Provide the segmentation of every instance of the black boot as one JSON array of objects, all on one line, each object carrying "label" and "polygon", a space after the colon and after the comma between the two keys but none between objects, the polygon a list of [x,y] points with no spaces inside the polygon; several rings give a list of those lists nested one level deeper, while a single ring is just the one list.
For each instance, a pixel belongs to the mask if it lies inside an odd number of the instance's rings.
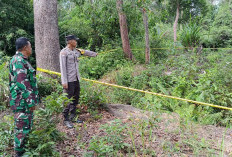
[{"label": "black boot", "polygon": [[68,117],[68,113],[64,113],[63,111],[64,120],[64,124],[66,127],[70,129],[74,127],[71,121],[70,120],[69,115]]},{"label": "black boot", "polygon": [[70,117],[70,121],[74,122],[75,123],[83,123],[83,121],[79,119],[75,121],[75,119],[77,115],[75,114],[71,114]]},{"label": "black boot", "polygon": [[70,121],[74,121],[77,115],[73,113],[71,113],[69,117]]},{"label": "black boot", "polygon": [[79,120],[74,121],[77,123],[83,123],[83,121],[79,119]]},{"label": "black boot", "polygon": [[71,121],[64,121],[64,125],[68,128],[70,129],[74,127]]},{"label": "black boot", "polygon": [[68,113],[65,113],[63,112],[64,121],[69,121],[69,117]]}]

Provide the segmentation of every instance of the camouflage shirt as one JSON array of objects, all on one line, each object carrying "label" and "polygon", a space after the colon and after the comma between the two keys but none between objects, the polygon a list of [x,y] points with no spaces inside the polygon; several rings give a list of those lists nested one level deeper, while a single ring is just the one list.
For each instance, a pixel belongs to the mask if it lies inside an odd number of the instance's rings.
[{"label": "camouflage shirt", "polygon": [[39,102],[39,98],[37,85],[36,81],[35,70],[28,61],[26,57],[20,52],[16,52],[16,55],[14,55],[10,62],[10,75],[9,79],[10,93],[10,104],[11,108],[14,112],[23,111],[28,111],[29,108],[34,106],[38,104]]}]

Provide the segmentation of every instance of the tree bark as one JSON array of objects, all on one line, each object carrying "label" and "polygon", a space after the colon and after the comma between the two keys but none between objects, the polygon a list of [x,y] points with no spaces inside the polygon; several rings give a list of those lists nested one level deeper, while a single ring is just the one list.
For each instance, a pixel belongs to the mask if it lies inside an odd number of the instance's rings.
[{"label": "tree bark", "polygon": [[145,63],[148,64],[150,63],[150,52],[149,37],[149,32],[148,23],[148,19],[146,11],[144,8],[141,8],[141,9],[143,16],[143,20],[145,31],[145,40],[146,44],[145,57]]},{"label": "tree bark", "polygon": [[173,26],[174,38],[174,43],[178,42],[177,41],[177,28],[179,16],[179,2],[177,2],[176,16],[175,21]]},{"label": "tree bark", "polygon": [[59,42],[58,22],[57,9],[57,0],[34,0],[34,17],[35,39],[35,45],[36,61],[37,67],[54,71],[58,72],[60,71],[59,60],[60,45]]},{"label": "tree bark", "polygon": [[128,30],[126,16],[124,13],[122,8],[123,2],[122,0],[117,0],[116,4],[119,17],[120,31],[122,42],[123,49],[125,56],[131,60],[133,59],[133,56],[131,50],[129,41]]}]

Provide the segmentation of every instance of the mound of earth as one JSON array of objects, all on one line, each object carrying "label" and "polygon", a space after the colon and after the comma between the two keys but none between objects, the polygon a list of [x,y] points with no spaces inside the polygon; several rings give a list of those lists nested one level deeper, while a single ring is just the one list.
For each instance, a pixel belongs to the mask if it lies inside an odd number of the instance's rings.
[{"label": "mound of earth", "polygon": [[[88,151],[88,145],[91,139],[95,136],[103,137],[108,135],[101,129],[101,125],[106,124],[111,124],[115,119],[119,119],[122,121],[122,125],[133,126],[134,128],[134,134],[137,152],[137,156],[153,156],[150,154],[144,155],[141,148],[146,148],[146,150],[155,153],[155,156],[227,156],[232,156],[232,130],[222,127],[218,127],[210,125],[205,126],[193,123],[186,123],[180,118],[178,114],[172,113],[167,113],[157,114],[137,109],[129,105],[115,104],[108,104],[105,110],[100,111],[101,119],[96,120],[87,112],[81,114],[80,118],[86,121],[82,124],[76,124],[74,129],[68,129],[63,126],[62,122],[57,126],[58,130],[65,133],[67,138],[56,147],[64,157],[72,155],[77,156],[81,156]],[[141,136],[139,129],[139,125],[143,123],[143,121],[150,121],[154,122],[154,127],[147,125],[144,132],[144,137]],[[125,137],[124,142],[132,146],[133,144],[126,130],[125,132],[126,138]],[[130,156],[126,152],[122,152],[123,156]],[[150,134],[147,133],[149,129]],[[136,130],[137,126],[139,130]],[[97,154],[93,155],[97,157]]]}]

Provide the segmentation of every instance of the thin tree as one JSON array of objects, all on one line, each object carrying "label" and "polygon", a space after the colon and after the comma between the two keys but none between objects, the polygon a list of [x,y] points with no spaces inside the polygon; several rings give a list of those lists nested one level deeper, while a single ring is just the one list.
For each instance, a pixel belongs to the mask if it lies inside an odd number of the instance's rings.
[{"label": "thin tree", "polygon": [[[174,39],[174,43],[178,42],[177,41],[177,36],[178,22],[180,18],[182,22],[188,22],[190,17],[194,17],[205,16],[207,12],[207,4],[205,0],[169,0],[169,9],[171,14],[174,14],[175,11],[175,20],[173,25]],[[180,11],[181,12],[181,18],[180,16]]]},{"label": "thin tree", "polygon": [[146,44],[144,45],[146,45],[145,56],[145,60],[146,64],[149,64],[150,62],[150,51],[149,36],[149,32],[148,23],[148,19],[147,14],[145,8],[141,8],[141,9],[143,16],[143,20],[145,31],[145,40]]},{"label": "thin tree", "polygon": [[174,43],[178,42],[177,41],[177,30],[179,15],[179,11],[180,7],[179,0],[177,0],[176,3],[176,15],[173,27],[174,37]]},{"label": "thin tree", "polygon": [[33,1],[34,7],[34,17],[35,39],[35,47],[36,59],[37,67],[50,70],[59,72],[60,71],[59,64],[59,55],[60,49],[59,38],[58,25],[57,4],[57,0],[35,0]]},{"label": "thin tree", "polygon": [[116,5],[119,17],[120,31],[122,42],[123,50],[125,54],[125,56],[131,60],[133,59],[133,57],[130,46],[128,32],[127,22],[125,13],[123,11],[123,1],[121,0],[117,0]]}]

